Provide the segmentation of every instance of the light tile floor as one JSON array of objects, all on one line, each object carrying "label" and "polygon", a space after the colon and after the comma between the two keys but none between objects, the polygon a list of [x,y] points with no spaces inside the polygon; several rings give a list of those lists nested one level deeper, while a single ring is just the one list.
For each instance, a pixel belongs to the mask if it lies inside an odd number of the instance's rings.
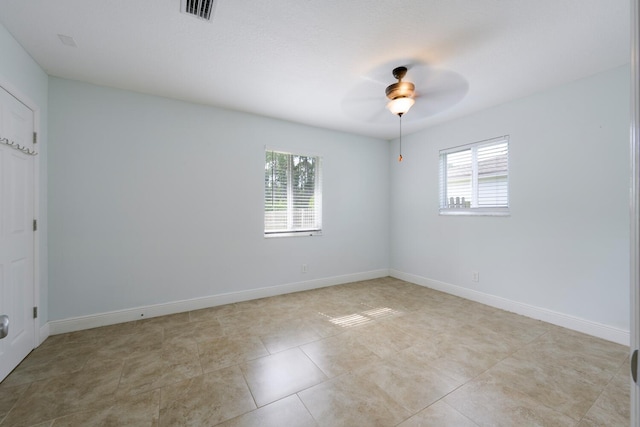
[{"label": "light tile floor", "polygon": [[0,385],[0,427],[9,426],[286,426],[435,426],[439,427],[506,426],[629,426],[628,348],[391,278],[383,278],[65,334],[50,337],[24,360]]}]

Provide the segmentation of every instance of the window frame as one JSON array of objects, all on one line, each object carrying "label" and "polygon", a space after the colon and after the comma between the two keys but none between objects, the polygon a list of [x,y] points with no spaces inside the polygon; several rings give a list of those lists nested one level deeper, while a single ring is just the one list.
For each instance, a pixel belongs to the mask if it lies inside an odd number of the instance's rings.
[{"label": "window frame", "polygon": [[[470,216],[510,216],[510,157],[509,153],[510,139],[509,134],[497,137],[445,149],[439,150],[439,215]],[[506,206],[483,207],[473,206],[473,202],[477,203],[479,187],[479,176],[477,152],[478,148],[488,146],[497,145],[502,143],[507,143],[506,174]],[[471,150],[471,182],[472,206],[468,208],[464,207],[448,207],[448,196],[446,192],[447,184],[446,180],[447,174],[447,169],[446,156],[453,154],[462,152],[467,150]]]},{"label": "window frame", "polygon": [[[265,147],[264,156],[264,165],[266,174],[267,162],[269,153],[275,153],[288,155],[287,166],[287,229],[281,230],[267,230],[267,203],[268,189],[266,183],[266,178],[263,190],[263,232],[265,238],[290,237],[321,236],[322,232],[322,169],[323,161],[322,156],[314,153],[307,153],[303,154],[289,150],[276,149]],[[313,196],[314,210],[314,226],[307,228],[296,228],[292,227],[293,221],[293,210],[295,207],[293,203],[291,167],[293,167],[293,158],[297,156],[302,157],[313,158],[315,163],[314,176],[314,192]]]}]

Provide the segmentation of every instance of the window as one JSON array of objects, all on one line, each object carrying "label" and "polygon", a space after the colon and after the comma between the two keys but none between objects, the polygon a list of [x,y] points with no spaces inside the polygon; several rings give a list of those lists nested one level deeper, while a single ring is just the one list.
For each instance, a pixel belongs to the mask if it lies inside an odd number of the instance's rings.
[{"label": "window", "polygon": [[309,235],[320,234],[322,229],[322,204],[321,161],[320,157],[302,155],[273,151],[266,151],[265,162],[265,192],[264,196],[265,228],[265,236],[299,235]]},{"label": "window", "polygon": [[440,151],[440,214],[485,215],[509,215],[508,160],[508,135],[488,140]]}]

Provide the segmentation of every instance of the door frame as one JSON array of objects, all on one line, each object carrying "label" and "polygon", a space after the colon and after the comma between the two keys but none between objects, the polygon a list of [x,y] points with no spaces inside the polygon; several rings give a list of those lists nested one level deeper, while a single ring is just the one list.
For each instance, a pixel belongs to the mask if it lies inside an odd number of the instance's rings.
[{"label": "door frame", "polygon": [[[640,80],[640,33],[639,29],[640,13],[639,0],[630,0],[631,22],[631,50],[630,54],[631,72],[631,95],[630,140],[631,165],[630,212],[630,327],[630,354],[640,346],[640,262],[638,258],[640,254]],[[640,386],[631,382],[631,397],[630,405],[631,425],[636,426],[640,424]]]},{"label": "door frame", "polygon": [[[40,211],[40,154],[34,156],[33,178],[34,218],[38,220],[38,229],[33,234],[34,238],[33,267],[33,293],[34,299],[33,303],[34,307],[38,307],[38,317],[34,323],[34,348],[38,347],[49,336],[48,323],[40,327],[41,319],[41,311],[40,285],[41,281],[40,260],[40,232],[41,228]],[[13,84],[0,75],[0,87],[16,98],[33,112],[33,131],[37,133],[38,138],[33,150],[41,153],[43,144],[41,122],[41,111],[40,106]]]}]

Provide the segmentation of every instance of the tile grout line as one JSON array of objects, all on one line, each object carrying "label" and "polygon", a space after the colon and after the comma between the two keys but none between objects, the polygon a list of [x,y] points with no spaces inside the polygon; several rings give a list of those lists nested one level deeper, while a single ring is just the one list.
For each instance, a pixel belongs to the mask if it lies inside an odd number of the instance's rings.
[{"label": "tile grout line", "polygon": [[240,416],[250,412],[254,411],[260,408],[261,408],[257,403],[255,396],[249,384],[245,374],[240,365],[241,364],[237,364],[238,369],[240,372],[242,376],[245,383],[245,385],[251,396],[254,403],[255,407],[253,410],[246,412],[243,414],[237,415]]},{"label": "tile grout line", "polygon": [[[413,417],[423,410],[441,401],[449,406],[465,417],[469,419],[475,424],[478,425],[474,420],[467,415],[461,412],[456,408],[448,404],[444,399],[455,392],[484,374],[520,350],[514,350],[483,371],[469,379],[445,394],[424,408],[412,415]],[[546,331],[537,337],[524,344],[524,346],[531,344],[534,341],[547,334],[550,331]],[[441,371],[441,369],[435,366],[432,366],[430,362],[424,362],[428,365],[450,378],[446,373]],[[556,412],[560,412],[552,408],[548,408]],[[547,407],[547,406],[539,402],[543,406]],[[443,333],[439,335],[445,334]]]},{"label": "tile grout line", "polygon": [[295,393],[296,397],[298,400],[303,406],[309,415],[313,420],[315,422],[316,426],[319,426],[319,423],[313,415],[298,393],[305,390],[302,390]]},{"label": "tile grout line", "polygon": [[598,401],[606,391],[607,387],[615,381],[616,377],[628,362],[628,356],[620,365],[604,387],[603,387],[598,395],[592,404],[589,408],[582,416],[578,422],[579,423],[583,421],[592,408],[594,408]]}]

